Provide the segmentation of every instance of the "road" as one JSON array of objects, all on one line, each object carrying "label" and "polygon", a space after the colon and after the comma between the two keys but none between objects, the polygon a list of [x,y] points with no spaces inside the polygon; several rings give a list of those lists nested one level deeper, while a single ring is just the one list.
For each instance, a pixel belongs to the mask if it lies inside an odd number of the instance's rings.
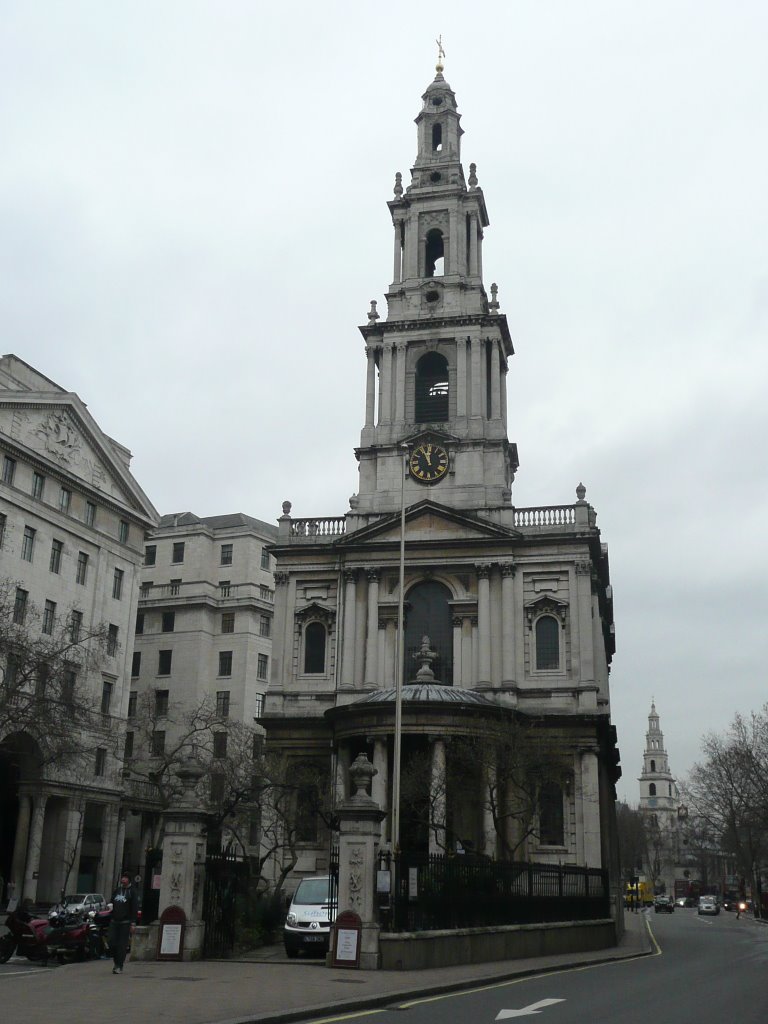
[{"label": "road", "polygon": [[678,909],[672,914],[649,914],[648,921],[656,942],[657,954],[613,964],[574,969],[394,1006],[385,1009],[344,1016],[345,1020],[386,1024],[386,1018],[398,1013],[397,1024],[489,1024],[497,1020],[536,1020],[543,1024],[669,1024],[766,1024],[768,1020],[768,926],[724,912],[715,917],[699,917],[695,909]]}]

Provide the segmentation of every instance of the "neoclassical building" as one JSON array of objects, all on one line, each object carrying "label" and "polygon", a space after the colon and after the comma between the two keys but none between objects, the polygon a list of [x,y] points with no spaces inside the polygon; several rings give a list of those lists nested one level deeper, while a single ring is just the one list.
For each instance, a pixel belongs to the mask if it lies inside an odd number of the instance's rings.
[{"label": "neoclassical building", "polygon": [[[128,709],[131,654],[145,536],[158,520],[158,514],[130,471],[131,452],[103,432],[81,399],[15,356],[0,358],[0,580],[15,593],[13,621],[35,644],[42,639],[51,651],[60,637],[74,687],[93,708],[92,731],[76,738],[84,753],[77,763],[46,763],[40,744],[46,738],[16,721],[11,691],[16,684],[13,650],[0,652],[0,778],[0,872],[8,895],[50,902],[57,900],[64,884],[70,890],[107,891],[119,870],[126,815],[121,809],[122,786],[121,763],[116,753]],[[77,659],[78,648],[93,646],[89,638],[101,632],[107,639],[99,658]],[[44,687],[47,665],[21,685]],[[71,710],[64,705],[51,713],[66,719]]]},{"label": "neoclassical building", "polygon": [[[287,762],[324,764],[338,796],[344,795],[349,762],[364,750],[376,766],[372,793],[386,811],[385,840],[391,837],[395,681],[400,657],[403,676],[403,763],[423,776],[408,780],[410,806],[400,841],[426,849],[473,850],[492,857],[514,850],[516,856],[599,867],[615,867],[614,784],[621,770],[610,715],[609,668],[615,645],[608,554],[583,486],[578,485],[574,501],[517,509],[511,499],[518,447],[508,439],[507,376],[514,349],[495,283],[485,289],[482,244],[489,218],[475,163],[466,178],[461,160],[462,130],[455,97],[439,66],[417,117],[417,157],[407,186],[398,172],[389,206],[393,228],[392,275],[384,318],[373,301],[361,333],[365,358],[365,418],[358,447],[359,487],[345,515],[312,519],[285,502],[278,526],[273,661],[263,720],[270,750],[282,752]],[[532,821],[518,810],[508,760],[484,756],[482,737],[532,743],[549,756]],[[310,825],[303,827],[298,872],[317,872],[327,865],[328,835]],[[401,537],[404,533],[404,639],[398,655]],[[478,751],[475,765],[465,762],[474,742]],[[461,772],[451,762],[462,747]]]}]

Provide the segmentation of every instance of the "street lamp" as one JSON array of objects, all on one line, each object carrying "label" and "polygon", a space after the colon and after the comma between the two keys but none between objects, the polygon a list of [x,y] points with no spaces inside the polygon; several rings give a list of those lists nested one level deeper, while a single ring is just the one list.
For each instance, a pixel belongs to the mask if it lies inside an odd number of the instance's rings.
[{"label": "street lamp", "polygon": [[403,457],[400,504],[401,517],[400,522],[400,551],[398,616],[396,654],[395,695],[395,717],[392,800],[392,852],[398,852],[400,840],[400,791],[401,769],[402,727],[402,697],[404,650],[404,591],[405,569],[405,481],[408,471],[409,446],[404,443],[399,446]]}]

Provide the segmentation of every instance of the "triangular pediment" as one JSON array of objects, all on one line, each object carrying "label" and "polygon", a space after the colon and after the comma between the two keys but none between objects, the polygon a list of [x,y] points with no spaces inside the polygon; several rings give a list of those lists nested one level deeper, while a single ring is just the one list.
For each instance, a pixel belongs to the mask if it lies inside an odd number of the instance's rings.
[{"label": "triangular pediment", "polygon": [[69,392],[0,391],[0,433],[9,442],[47,466],[80,481],[83,487],[154,522],[158,517],[156,511],[129,471],[130,452],[103,433],[79,397]]},{"label": "triangular pediment", "polygon": [[[441,505],[428,498],[406,509],[406,542],[435,542],[444,543],[458,541],[516,539],[522,535],[518,532],[498,525],[477,515]],[[338,542],[339,546],[348,546],[361,544],[399,542],[401,525],[400,513],[394,513],[383,517],[375,523],[347,535]]]}]

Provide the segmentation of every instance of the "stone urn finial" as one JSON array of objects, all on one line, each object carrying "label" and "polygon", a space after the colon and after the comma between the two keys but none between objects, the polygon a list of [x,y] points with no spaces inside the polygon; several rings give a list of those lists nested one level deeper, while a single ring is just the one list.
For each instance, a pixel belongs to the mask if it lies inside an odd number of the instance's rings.
[{"label": "stone urn finial", "polygon": [[397,171],[395,177],[394,195],[399,199],[403,194],[402,177],[402,173]]},{"label": "stone urn finial", "polygon": [[585,486],[580,482],[576,488],[576,492],[577,498],[579,502],[583,502],[585,500],[586,490]]},{"label": "stone urn finial", "polygon": [[198,805],[195,793],[196,787],[206,772],[196,760],[189,758],[180,764],[174,773],[181,783],[183,790],[178,802],[179,805],[190,807]]},{"label": "stone urn finial", "polygon": [[377,300],[373,299],[370,302],[370,308],[368,314],[367,313],[369,323],[370,325],[374,324],[381,317],[377,310]]},{"label": "stone urn finial", "polygon": [[292,502],[286,500],[282,502],[282,510],[283,516],[289,516],[292,508]]},{"label": "stone urn finial", "polygon": [[374,775],[378,774],[378,770],[374,767],[368,759],[366,753],[359,753],[351,765],[349,771],[354,791],[352,799],[358,800],[362,799],[366,801],[370,800],[367,790]]},{"label": "stone urn finial", "polygon": [[431,649],[431,642],[428,635],[423,635],[420,649],[412,656],[416,661],[421,663],[416,675],[416,679],[421,683],[429,683],[435,681],[435,676],[430,664],[437,658],[437,652]]}]

